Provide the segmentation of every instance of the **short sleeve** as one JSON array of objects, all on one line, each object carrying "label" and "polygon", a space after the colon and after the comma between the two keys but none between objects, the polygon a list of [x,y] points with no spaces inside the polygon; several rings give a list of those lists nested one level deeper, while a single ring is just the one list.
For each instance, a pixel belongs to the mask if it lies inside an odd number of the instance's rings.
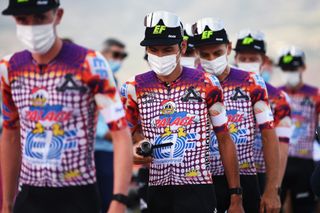
[{"label": "short sleeve", "polygon": [[256,121],[260,129],[261,130],[274,128],[274,123],[273,114],[270,107],[268,98],[268,94],[266,85],[264,81],[261,76],[251,73],[251,84],[249,88],[250,92],[250,96],[253,108]]},{"label": "short sleeve", "polygon": [[138,127],[139,123],[139,111],[137,103],[137,99],[135,87],[136,83],[134,78],[133,78],[129,80],[124,84],[123,84],[120,90],[121,98],[125,109],[127,121],[132,133],[135,132]]},{"label": "short sleeve", "polygon": [[274,101],[273,106],[274,104],[274,120],[276,132],[279,139],[279,142],[285,143],[289,143],[290,138],[292,134],[291,109],[289,103],[288,97],[285,92],[281,91],[280,92],[278,96]]},{"label": "short sleeve", "polygon": [[2,59],[0,62],[1,88],[2,102],[2,115],[3,125],[2,123],[3,128],[10,129],[18,129],[19,127],[19,115],[18,110],[13,100],[10,83],[9,80],[9,57],[5,59]]},{"label": "short sleeve", "polygon": [[108,125],[110,131],[114,131],[126,128],[127,126],[125,114],[119,93],[116,87],[116,84],[111,70],[106,60],[100,53],[96,52],[90,52],[87,56],[86,61],[86,65],[88,68],[84,75],[84,79],[93,92],[96,103],[99,110],[105,121]]},{"label": "short sleeve", "polygon": [[214,75],[207,73],[205,74],[206,96],[206,101],[208,108],[211,120],[215,133],[224,132],[228,132],[228,118],[226,112],[226,108],[224,104],[224,102],[223,91],[219,81]]}]

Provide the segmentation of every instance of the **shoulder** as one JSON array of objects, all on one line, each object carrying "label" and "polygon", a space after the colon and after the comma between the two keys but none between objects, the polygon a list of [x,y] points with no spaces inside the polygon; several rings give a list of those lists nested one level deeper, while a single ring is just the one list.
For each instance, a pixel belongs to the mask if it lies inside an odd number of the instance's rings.
[{"label": "shoulder", "polygon": [[309,94],[311,95],[320,96],[320,91],[318,87],[317,89],[317,87],[305,84],[303,87],[303,91],[304,91]]},{"label": "shoulder", "polygon": [[0,74],[1,78],[3,78],[6,83],[9,84],[9,79],[8,75],[10,64],[11,59],[17,54],[10,54],[12,55],[8,55],[4,57],[0,60]]},{"label": "shoulder", "polygon": [[110,76],[112,76],[112,74],[111,70],[107,61],[101,53],[97,51],[92,50],[88,50],[86,56],[85,61],[85,65],[88,66],[88,67],[93,75],[98,75],[103,78],[107,78]]},{"label": "shoulder", "polygon": [[255,74],[252,72],[245,71],[240,69],[236,67],[230,67],[230,75],[233,81],[235,80],[241,82],[241,84],[249,83],[247,84],[249,84],[253,82],[252,74],[253,75]]},{"label": "shoulder", "polygon": [[250,82],[259,87],[264,88],[262,89],[267,89],[266,83],[265,82],[261,76],[257,74],[253,73],[249,73],[250,75]]},{"label": "shoulder", "polygon": [[273,95],[277,96],[281,94],[281,90],[268,83],[265,83],[266,85],[267,90],[269,95]]},{"label": "shoulder", "polygon": [[135,79],[136,77],[134,76],[129,79],[122,85],[120,89],[120,93],[121,97],[126,98],[128,98],[129,95],[135,99],[136,95],[136,88],[135,90],[136,83]]}]

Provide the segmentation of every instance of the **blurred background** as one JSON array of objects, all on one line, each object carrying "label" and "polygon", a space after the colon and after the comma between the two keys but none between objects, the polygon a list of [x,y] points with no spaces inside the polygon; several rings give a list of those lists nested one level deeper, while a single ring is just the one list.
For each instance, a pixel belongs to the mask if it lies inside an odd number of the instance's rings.
[{"label": "blurred background", "polygon": [[[230,39],[235,42],[237,32],[244,28],[259,29],[265,33],[268,47],[267,53],[271,58],[276,59],[280,48],[290,45],[296,45],[305,51],[307,59],[307,71],[305,75],[305,81],[316,86],[319,85],[320,60],[320,0],[294,0],[286,1],[270,0],[266,1],[246,0],[175,0],[137,0],[133,1],[125,0],[110,1],[104,0],[84,0],[80,1],[70,0],[61,0],[61,5],[65,10],[65,15],[59,29],[59,36],[73,39],[78,44],[101,51],[103,41],[108,38],[113,37],[120,39],[126,44],[129,57],[125,60],[121,70],[118,74],[119,84],[137,73],[145,72],[149,68],[143,59],[144,49],[139,44],[144,35],[143,17],[148,13],[157,10],[166,10],[178,14],[184,23],[194,23],[197,19],[210,16],[220,18],[224,20]],[[11,17],[0,16],[0,57],[22,49],[15,35],[15,25]],[[276,85],[282,84],[279,71],[275,71],[273,80]],[[1,12],[7,5],[9,0],[0,0],[0,6]],[[233,61],[233,55],[229,59]]]}]

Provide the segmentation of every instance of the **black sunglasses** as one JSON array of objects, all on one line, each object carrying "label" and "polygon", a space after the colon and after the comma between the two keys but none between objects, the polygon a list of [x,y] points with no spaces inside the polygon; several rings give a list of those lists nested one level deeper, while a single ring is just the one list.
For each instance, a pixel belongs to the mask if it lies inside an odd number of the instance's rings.
[{"label": "black sunglasses", "polygon": [[115,59],[123,59],[127,57],[128,55],[128,54],[124,52],[114,51],[112,52],[110,53],[112,53],[112,57]]}]

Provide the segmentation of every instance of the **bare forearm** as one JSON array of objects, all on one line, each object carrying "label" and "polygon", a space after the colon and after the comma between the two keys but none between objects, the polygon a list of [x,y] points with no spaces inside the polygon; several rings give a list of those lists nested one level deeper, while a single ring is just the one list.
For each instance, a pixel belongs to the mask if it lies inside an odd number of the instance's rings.
[{"label": "bare forearm", "polygon": [[281,143],[279,144],[280,156],[280,168],[279,172],[280,170],[279,179],[279,185],[281,185],[284,175],[286,168],[288,156],[288,144],[286,143]]},{"label": "bare forearm", "polygon": [[279,144],[278,139],[274,130],[270,130],[263,130],[262,133],[263,148],[264,158],[266,166],[266,189],[275,189],[280,186],[279,185],[279,171],[280,167],[279,161],[280,163]]},{"label": "bare forearm", "polygon": [[120,131],[112,134],[114,142],[114,194],[120,193],[123,194],[127,194],[132,175],[132,161],[133,157],[132,152],[132,142],[129,130],[122,130]]},{"label": "bare forearm", "polygon": [[3,195],[3,204],[9,206],[13,205],[14,198],[17,190],[18,181],[21,165],[21,154],[20,137],[19,130],[11,130],[3,129],[3,132],[1,140],[1,171],[2,175]]},{"label": "bare forearm", "polygon": [[240,187],[239,166],[237,156],[236,148],[234,143],[230,137],[229,134],[223,134],[223,136],[216,136],[218,137],[219,145],[219,149],[223,166],[224,166],[225,172],[226,177],[229,185],[229,188],[235,188]]},{"label": "bare forearm", "polygon": [[145,135],[144,137],[141,126],[139,125],[136,129],[134,133],[132,135],[132,139],[134,144],[139,143],[137,142],[141,141],[145,139]]}]

